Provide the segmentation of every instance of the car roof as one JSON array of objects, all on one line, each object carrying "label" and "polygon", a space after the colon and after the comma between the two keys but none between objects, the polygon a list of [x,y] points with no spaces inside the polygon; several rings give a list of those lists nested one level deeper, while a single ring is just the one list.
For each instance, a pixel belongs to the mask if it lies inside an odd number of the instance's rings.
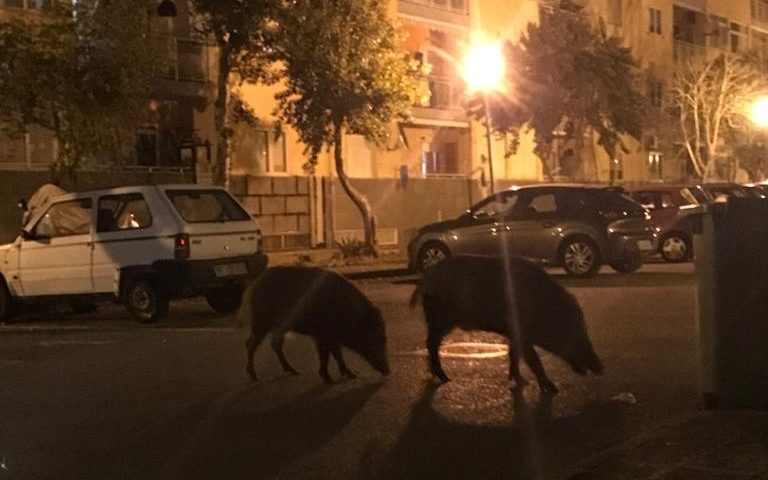
[{"label": "car roof", "polygon": [[105,195],[152,191],[153,190],[205,190],[218,189],[222,191],[223,187],[212,185],[186,184],[162,184],[158,185],[132,185],[101,189],[85,190],[80,190],[69,192],[64,195]]},{"label": "car roof", "polygon": [[606,190],[619,189],[622,187],[597,184],[594,185],[577,183],[539,183],[533,184],[518,185],[507,188],[506,191],[514,191],[538,188],[553,188],[574,189],[597,190]]}]

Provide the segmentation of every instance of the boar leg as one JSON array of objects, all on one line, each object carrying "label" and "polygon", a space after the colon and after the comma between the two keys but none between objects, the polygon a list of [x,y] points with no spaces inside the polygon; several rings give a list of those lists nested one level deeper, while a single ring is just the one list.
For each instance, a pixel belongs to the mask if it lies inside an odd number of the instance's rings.
[{"label": "boar leg", "polygon": [[548,378],[541,363],[540,359],[532,344],[528,344],[523,346],[524,350],[524,359],[535,375],[541,392],[547,394],[557,394],[559,391],[552,381]]},{"label": "boar leg", "polygon": [[341,375],[347,378],[356,378],[356,375],[353,371],[349,369],[344,360],[340,346],[337,344],[331,344],[330,351],[334,358],[337,364],[339,371]]},{"label": "boar leg", "polygon": [[246,342],[247,354],[247,365],[246,370],[251,379],[255,381],[258,379],[254,368],[254,353],[265,337],[267,333],[254,333],[252,332]]},{"label": "boar leg", "polygon": [[323,380],[327,384],[332,384],[333,381],[329,374],[328,370],[329,356],[331,351],[331,347],[325,342],[317,341],[316,346],[318,351],[320,363],[319,374]]},{"label": "boar leg", "polygon": [[300,373],[292,367],[288,362],[284,354],[283,350],[284,338],[284,334],[280,333],[273,333],[271,343],[272,347],[280,362],[282,367],[285,372],[290,373],[297,376]]},{"label": "boar leg", "polygon": [[513,345],[510,344],[508,348],[509,364],[509,370],[508,377],[510,381],[514,380],[516,384],[516,388],[521,388],[527,385],[528,383],[523,377],[520,372],[519,365],[519,354],[517,348]]},{"label": "boar leg", "polygon": [[442,382],[447,382],[451,380],[444,371],[441,365],[439,354],[439,349],[444,337],[448,332],[430,327],[427,340],[427,346],[429,357],[429,362],[430,372]]}]

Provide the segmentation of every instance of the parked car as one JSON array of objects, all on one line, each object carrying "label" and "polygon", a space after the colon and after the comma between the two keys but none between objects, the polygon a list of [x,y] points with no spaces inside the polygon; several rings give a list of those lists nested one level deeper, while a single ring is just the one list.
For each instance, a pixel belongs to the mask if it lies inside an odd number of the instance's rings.
[{"label": "parked car", "polygon": [[717,202],[726,201],[729,197],[746,198],[760,198],[761,194],[746,186],[734,183],[723,183],[706,183],[701,185],[702,189],[711,197],[712,201]]},{"label": "parked car", "polygon": [[219,188],[184,185],[126,187],[60,195],[50,200],[32,215],[15,241],[0,248],[0,320],[8,319],[16,308],[27,303],[53,299],[79,302],[105,299],[122,302],[136,319],[142,322],[155,322],[166,313],[171,299],[203,295],[213,309],[220,312],[233,312],[240,303],[244,282],[266,268],[267,256],[262,252],[260,226],[227,191]]},{"label": "parked car", "polygon": [[619,272],[633,272],[641,267],[645,257],[656,250],[656,237],[650,225],[648,212],[639,204],[617,190],[577,185],[549,185],[516,187],[493,195],[483,200],[455,219],[427,225],[417,231],[408,246],[409,261],[412,268],[423,271],[451,256],[462,254],[500,255],[506,253],[518,255],[546,265],[559,265],[571,276],[588,277],[596,274],[602,264],[607,264]]},{"label": "parked car", "polygon": [[692,257],[693,249],[693,214],[697,212],[700,206],[709,203],[710,199],[700,186],[692,185],[650,184],[646,185],[634,185],[625,187],[627,194],[650,211],[650,222],[659,237],[658,250],[665,261],[674,263],[686,261]]}]

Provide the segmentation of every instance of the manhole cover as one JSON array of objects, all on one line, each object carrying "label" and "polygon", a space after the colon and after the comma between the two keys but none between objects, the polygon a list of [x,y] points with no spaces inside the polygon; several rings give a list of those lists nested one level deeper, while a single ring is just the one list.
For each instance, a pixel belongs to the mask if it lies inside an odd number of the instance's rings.
[{"label": "manhole cover", "polygon": [[[496,343],[474,342],[457,342],[455,343],[445,343],[441,346],[440,355],[443,358],[455,358],[478,359],[493,358],[506,356],[508,351],[507,345]],[[425,349],[422,349],[413,351],[401,353],[404,355],[427,356],[429,352]]]}]

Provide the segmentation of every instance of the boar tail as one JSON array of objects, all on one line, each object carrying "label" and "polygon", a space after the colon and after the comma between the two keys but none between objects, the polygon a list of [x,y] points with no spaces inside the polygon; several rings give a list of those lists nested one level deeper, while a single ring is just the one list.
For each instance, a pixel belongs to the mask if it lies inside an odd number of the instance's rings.
[{"label": "boar tail", "polygon": [[422,295],[422,285],[423,284],[419,283],[414,290],[410,298],[409,302],[409,306],[412,310],[416,307],[419,302],[420,298]]}]

